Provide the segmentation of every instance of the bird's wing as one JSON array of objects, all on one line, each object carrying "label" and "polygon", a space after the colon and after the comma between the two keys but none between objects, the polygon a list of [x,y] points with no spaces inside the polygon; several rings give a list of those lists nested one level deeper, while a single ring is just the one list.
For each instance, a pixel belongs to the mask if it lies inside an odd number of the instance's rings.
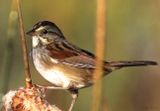
[{"label": "bird's wing", "polygon": [[85,55],[77,55],[79,56],[74,56],[67,58],[63,60],[61,60],[62,63],[68,65],[75,67],[87,69],[94,69],[95,67],[95,60],[92,58],[88,57]]},{"label": "bird's wing", "polygon": [[64,42],[60,42],[58,43],[57,41],[57,44],[51,44],[51,45],[46,47],[47,51],[51,58],[55,59],[64,64],[69,65],[73,67],[84,68],[91,69],[89,68],[94,69],[95,67],[95,56],[91,53],[85,50],[79,48],[75,46],[74,46],[66,41],[62,41]]}]

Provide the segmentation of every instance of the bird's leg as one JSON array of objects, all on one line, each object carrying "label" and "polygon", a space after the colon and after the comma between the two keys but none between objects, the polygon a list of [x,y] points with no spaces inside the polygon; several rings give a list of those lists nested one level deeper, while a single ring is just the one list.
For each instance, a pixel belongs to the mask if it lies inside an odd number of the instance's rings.
[{"label": "bird's leg", "polygon": [[47,89],[52,89],[65,90],[69,90],[71,94],[72,98],[71,104],[68,111],[72,111],[74,105],[77,99],[78,95],[78,89],[72,88],[74,87],[67,89],[69,88],[65,88],[56,86],[48,86],[38,85],[36,84],[35,86],[40,88]]},{"label": "bird's leg", "polygon": [[47,89],[51,89],[64,90],[68,88],[59,87],[57,86],[45,86],[36,84],[37,87]]},{"label": "bird's leg", "polygon": [[78,97],[78,90],[76,89],[74,90],[69,90],[71,94],[72,98],[72,101],[68,111],[72,111],[74,105]]}]

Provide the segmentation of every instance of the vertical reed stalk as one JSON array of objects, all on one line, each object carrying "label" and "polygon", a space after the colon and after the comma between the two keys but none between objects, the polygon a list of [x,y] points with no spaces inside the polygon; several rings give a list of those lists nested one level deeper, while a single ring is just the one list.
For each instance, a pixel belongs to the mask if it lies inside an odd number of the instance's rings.
[{"label": "vertical reed stalk", "polygon": [[28,88],[32,87],[32,83],[30,71],[29,64],[28,54],[26,42],[24,32],[24,28],[22,15],[21,8],[20,0],[16,0],[17,2],[17,7],[19,22],[20,36],[22,46],[23,56],[24,66],[25,70],[24,71],[25,75],[25,79],[26,87]]},{"label": "vertical reed stalk", "polygon": [[1,89],[2,93],[6,93],[7,92],[9,87],[8,84],[9,86],[11,71],[13,62],[14,58],[13,60],[14,52],[14,38],[16,35],[16,28],[17,18],[17,14],[15,6],[15,2],[16,1],[12,0],[11,6],[11,10],[9,14],[8,25],[7,37],[5,45],[6,50],[4,52],[4,56],[2,70],[3,78],[2,91]]},{"label": "vertical reed stalk", "polygon": [[102,61],[104,57],[104,51],[105,43],[104,45],[105,37],[105,7],[106,9],[105,5],[105,3],[106,5],[105,0],[97,0],[97,11],[96,15],[97,19],[96,24],[96,33],[95,38],[96,44],[95,42],[96,46],[96,54],[97,58],[96,63],[96,69],[94,73],[94,81],[95,85],[93,87],[93,92],[92,96],[93,98],[91,106],[91,111],[99,111],[100,109],[101,93],[102,88],[101,83],[101,79],[103,72],[102,68],[103,64],[103,61]]}]

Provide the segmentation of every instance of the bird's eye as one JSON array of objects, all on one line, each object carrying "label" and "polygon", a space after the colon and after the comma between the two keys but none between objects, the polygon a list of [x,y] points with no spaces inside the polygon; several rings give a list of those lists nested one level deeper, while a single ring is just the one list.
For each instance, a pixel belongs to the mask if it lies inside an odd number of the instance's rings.
[{"label": "bird's eye", "polygon": [[44,29],[43,32],[43,34],[47,34],[48,32],[48,31]]}]

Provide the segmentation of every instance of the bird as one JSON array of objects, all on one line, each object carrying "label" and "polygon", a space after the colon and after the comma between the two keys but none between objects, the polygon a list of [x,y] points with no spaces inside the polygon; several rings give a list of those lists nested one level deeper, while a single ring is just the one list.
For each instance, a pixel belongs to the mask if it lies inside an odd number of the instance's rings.
[{"label": "bird", "polygon": [[[31,52],[33,63],[36,69],[44,79],[48,80],[49,82],[53,84],[53,86],[48,86],[48,88],[67,90],[69,91],[72,97],[71,106],[70,104],[69,111],[71,111],[72,110],[75,103],[77,99],[79,89],[80,89],[91,86],[95,83],[93,79],[94,73],[93,73],[96,68],[96,59],[97,57],[92,53],[88,51],[78,47],[69,42],[56,24],[50,21],[39,21],[25,34],[29,35],[32,39],[32,50]],[[157,65],[157,62],[153,61],[140,60],[134,61],[136,60],[130,61],[105,61],[104,59],[103,63],[103,67],[102,67],[104,72],[103,76],[107,75],[113,71],[116,70],[126,67],[139,66]]]}]

